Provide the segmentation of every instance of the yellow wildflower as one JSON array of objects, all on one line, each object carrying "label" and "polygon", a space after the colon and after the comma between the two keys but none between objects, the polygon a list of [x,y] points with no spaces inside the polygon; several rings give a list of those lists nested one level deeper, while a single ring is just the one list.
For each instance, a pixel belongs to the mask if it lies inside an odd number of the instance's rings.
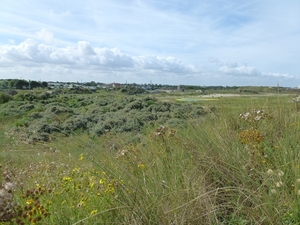
[{"label": "yellow wildflower", "polygon": [[93,215],[97,213],[98,211],[99,210],[94,210],[92,211],[91,211],[90,215]]},{"label": "yellow wildflower", "polygon": [[113,184],[109,184],[105,191],[104,192],[108,194],[113,194],[115,192],[115,188],[114,188]]},{"label": "yellow wildflower", "polygon": [[89,187],[93,187],[95,183],[94,182],[93,180],[91,183],[90,181]]},{"label": "yellow wildflower", "polygon": [[30,199],[26,201],[26,204],[30,205],[31,204],[35,201],[32,199]]},{"label": "yellow wildflower", "polygon": [[72,181],[72,177],[69,177],[65,176],[61,179],[63,179],[63,181]]},{"label": "yellow wildflower", "polygon": [[89,181],[89,187],[93,187],[95,183],[95,176],[91,176],[89,179],[90,183]]},{"label": "yellow wildflower", "polygon": [[105,180],[104,179],[100,179],[99,182],[99,184],[104,184],[105,182]]},{"label": "yellow wildflower", "polygon": [[138,166],[139,169],[144,170],[145,169],[145,165],[142,163],[141,162]]},{"label": "yellow wildflower", "polygon": [[84,155],[82,154],[80,154],[80,156],[79,160],[83,160],[84,159]]}]

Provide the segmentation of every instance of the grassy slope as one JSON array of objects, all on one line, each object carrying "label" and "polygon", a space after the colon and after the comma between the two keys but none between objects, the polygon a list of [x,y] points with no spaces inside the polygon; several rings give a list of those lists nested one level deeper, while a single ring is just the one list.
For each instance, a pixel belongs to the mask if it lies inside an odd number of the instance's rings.
[{"label": "grassy slope", "polygon": [[[10,159],[8,166],[15,174],[13,181],[18,181],[19,185],[15,193],[15,199],[22,207],[23,216],[19,219],[29,224],[30,220],[41,217],[41,224],[298,224],[300,220],[298,213],[299,166],[299,115],[289,96],[281,97],[258,98],[243,97],[235,98],[222,98],[218,101],[201,103],[210,108],[215,107],[215,111],[205,117],[198,120],[192,119],[186,128],[169,127],[145,130],[140,137],[140,142],[133,145],[127,143],[130,134],[113,135],[109,133],[93,140],[86,134],[55,139],[55,142],[34,144],[15,143],[9,146],[7,140],[1,133],[1,155],[0,162],[4,167]],[[263,109],[268,114],[267,118],[254,123],[245,121],[238,117],[240,113],[251,112],[256,108]],[[51,215],[39,212],[40,208],[34,206],[32,210],[24,207],[30,205],[37,205],[38,201]],[[244,130],[244,145],[240,141],[239,136]],[[27,190],[36,194],[22,196]],[[258,140],[258,134],[264,135],[263,141]],[[1,127],[10,124],[2,121]],[[39,189],[44,191],[41,195]]]}]

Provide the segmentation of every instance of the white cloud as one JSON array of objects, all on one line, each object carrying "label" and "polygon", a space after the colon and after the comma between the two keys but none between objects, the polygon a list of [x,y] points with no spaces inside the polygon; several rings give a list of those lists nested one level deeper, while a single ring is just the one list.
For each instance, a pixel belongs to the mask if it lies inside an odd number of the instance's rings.
[{"label": "white cloud", "polygon": [[95,51],[94,51],[89,42],[83,41],[79,41],[78,43],[78,47],[79,51],[83,56],[90,55],[96,55]]},{"label": "white cloud", "polygon": [[40,31],[36,32],[37,37],[41,40],[47,43],[53,43],[54,39],[54,37],[53,33],[50,32],[45,29],[41,29]]},{"label": "white cloud", "polygon": [[[239,66],[237,62],[229,62],[224,65],[220,66],[218,70],[223,73],[227,75],[230,75],[240,77],[255,77],[259,78],[260,77],[279,78],[288,79],[295,78],[295,77],[285,73],[280,73],[264,72],[260,72],[257,68],[249,66],[243,65],[244,66]],[[218,63],[220,63],[219,60]]]},{"label": "white cloud", "polygon": [[27,66],[29,61],[30,65],[37,64],[41,64],[38,66],[43,66],[43,64],[55,64],[63,66],[76,65],[77,68],[96,69],[102,70],[100,69],[116,70],[125,68],[139,70],[154,70],[163,72],[179,74],[182,73],[192,73],[196,72],[196,67],[189,65],[185,65],[180,61],[173,57],[149,56],[132,56],[123,52],[119,49],[115,48],[93,48],[88,41],[78,41],[77,47],[69,46],[61,48],[39,43],[32,39],[28,39],[18,45],[8,45],[0,46],[0,53],[1,61],[11,62],[10,65],[13,66],[17,61],[19,65]]},{"label": "white cloud", "polygon": [[236,83],[243,78],[245,82],[254,82],[256,78],[264,80],[274,78],[287,80],[296,78],[286,73],[276,73],[260,72],[256,67],[244,65],[240,65],[234,61],[229,61],[225,63],[215,57],[209,58],[209,61],[214,64],[217,68],[208,72],[193,65],[186,64],[174,57],[166,57],[155,55],[140,55],[136,56],[128,54],[117,48],[105,48],[93,47],[88,41],[78,41],[76,45],[72,46],[58,47],[52,45],[40,43],[32,39],[28,39],[17,45],[0,45],[0,70],[2,74],[8,73],[18,77],[20,73],[24,77],[37,76],[42,75],[45,80],[61,80],[58,78],[71,81],[81,79],[86,76],[93,80],[104,79],[112,81],[121,80],[134,80],[134,82],[145,82],[143,79],[166,83],[183,83],[195,84],[199,82],[208,84],[210,82],[222,82],[229,86],[231,81]]},{"label": "white cloud", "polygon": [[120,50],[116,48],[108,49],[110,48],[95,48],[95,52],[97,53],[97,56],[93,58],[96,59],[97,64],[113,68],[124,67],[124,68],[129,67],[134,67],[135,62],[134,61],[133,57],[129,55],[124,53]]},{"label": "white cloud", "polygon": [[286,73],[285,74],[279,73],[270,73],[262,72],[262,75],[267,77],[280,78],[291,79],[296,77],[291,75],[290,75]]},{"label": "white cloud", "polygon": [[179,60],[174,57],[164,57],[149,55],[147,56],[143,56],[137,57],[135,58],[138,64],[142,69],[151,70],[157,70],[166,72],[181,73],[193,73],[197,72],[197,70],[194,66],[190,65],[186,65],[184,64]]},{"label": "white cloud", "polygon": [[234,67],[234,65],[229,65],[221,66],[219,69],[220,72],[230,75],[237,76],[257,76],[261,75],[261,71],[260,73],[255,67],[243,66],[238,66],[237,63]]},{"label": "white cloud", "polygon": [[2,46],[0,47],[0,51],[1,57],[6,59],[8,60],[19,61],[17,60],[24,61],[30,60],[34,59],[37,53],[37,43],[35,42],[31,39],[27,39],[27,40],[23,42],[19,45],[18,46],[14,45],[10,45]]},{"label": "white cloud", "polygon": [[249,66],[243,65],[244,66],[239,66],[237,62],[231,61],[224,63],[221,61],[216,57],[210,57],[209,60],[209,62],[214,64],[219,67],[218,70],[220,72],[227,75],[236,76],[246,77],[251,76],[249,77],[261,76],[261,73],[257,68]]}]

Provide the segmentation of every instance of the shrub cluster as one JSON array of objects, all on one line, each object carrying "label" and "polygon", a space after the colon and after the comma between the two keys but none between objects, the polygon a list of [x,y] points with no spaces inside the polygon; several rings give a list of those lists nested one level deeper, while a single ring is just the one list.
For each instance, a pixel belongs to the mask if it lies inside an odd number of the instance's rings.
[{"label": "shrub cluster", "polygon": [[161,102],[154,98],[150,97],[142,97],[144,98],[129,96],[106,97],[98,98],[97,96],[69,94],[58,94],[54,97],[49,94],[35,94],[31,93],[19,94],[14,98],[18,101],[12,101],[4,106],[6,107],[0,107],[0,115],[7,116],[15,115],[20,118],[16,122],[16,126],[20,128],[22,127],[21,131],[27,136],[27,141],[47,141],[51,139],[51,134],[56,133],[60,133],[66,135],[79,131],[88,132],[92,137],[96,137],[108,132],[118,133],[135,131],[139,132],[146,126],[150,126],[156,124],[174,125],[185,124],[187,118],[198,118],[207,112],[201,107],[196,105],[166,102]]}]

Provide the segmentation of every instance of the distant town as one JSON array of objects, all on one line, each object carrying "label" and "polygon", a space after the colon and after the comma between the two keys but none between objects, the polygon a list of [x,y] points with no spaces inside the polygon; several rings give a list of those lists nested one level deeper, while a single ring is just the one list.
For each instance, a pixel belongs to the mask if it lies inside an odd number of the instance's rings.
[{"label": "distant town", "polygon": [[9,90],[14,89],[23,90],[42,89],[46,89],[50,90],[55,89],[85,89],[94,92],[101,89],[112,90],[120,90],[126,92],[126,90],[134,90],[135,93],[154,92],[178,92],[191,91],[204,92],[208,90],[221,91],[251,92],[283,92],[298,91],[300,88],[282,87],[278,86],[268,87],[263,86],[259,87],[245,86],[209,86],[187,85],[168,85],[148,83],[149,84],[124,83],[120,83],[114,82],[109,84],[98,82],[93,81],[87,82],[70,82],[48,81],[39,81],[20,79],[0,79],[0,90]]}]

